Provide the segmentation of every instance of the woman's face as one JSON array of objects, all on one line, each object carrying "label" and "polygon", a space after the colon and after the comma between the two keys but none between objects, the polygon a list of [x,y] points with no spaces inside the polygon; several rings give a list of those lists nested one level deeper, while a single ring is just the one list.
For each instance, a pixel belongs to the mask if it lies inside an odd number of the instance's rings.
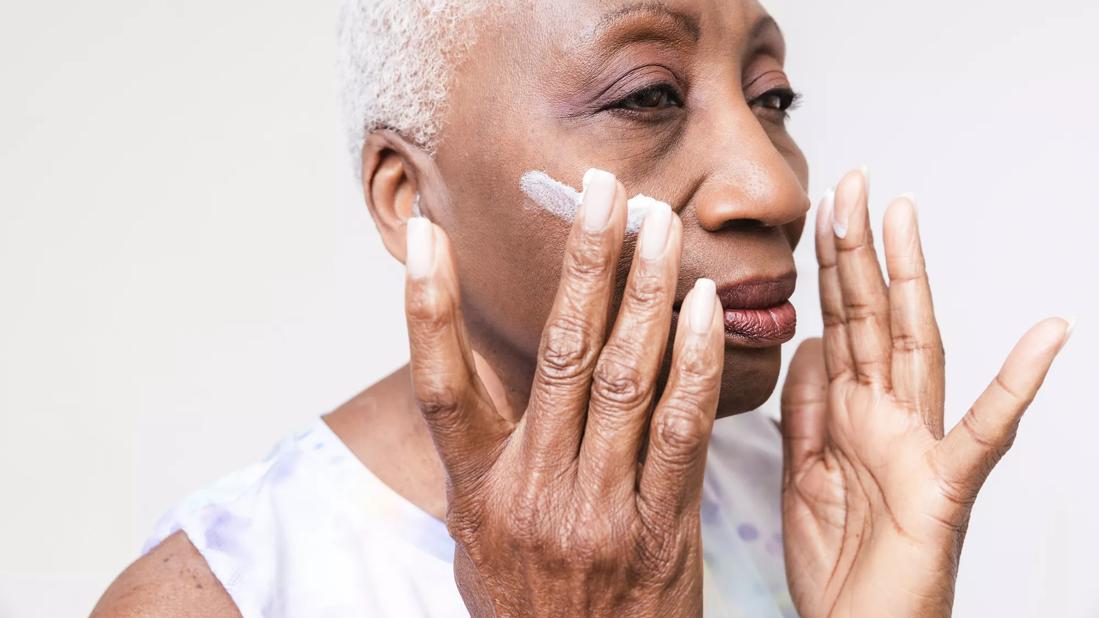
[{"label": "woman's face", "polygon": [[[676,297],[680,302],[697,277],[709,277],[721,287],[757,283],[740,288],[741,297],[789,296],[794,265],[792,252],[800,236],[808,208],[806,160],[783,125],[792,87],[783,70],[784,42],[776,25],[755,0],[669,0],[637,3],[631,0],[559,0],[523,4],[486,16],[476,44],[458,72],[436,160],[449,192],[450,205],[427,213],[449,233],[457,256],[465,311],[476,348],[509,385],[529,383],[540,334],[555,295],[568,223],[543,209],[520,190],[520,176],[534,169],[578,187],[587,168],[596,167],[616,173],[630,195],[641,193],[666,201],[679,213],[684,227],[682,260]],[[756,408],[770,395],[779,374],[780,350],[776,343],[728,336],[719,416]],[[620,293],[632,254],[633,238],[628,236],[618,283]]]}]

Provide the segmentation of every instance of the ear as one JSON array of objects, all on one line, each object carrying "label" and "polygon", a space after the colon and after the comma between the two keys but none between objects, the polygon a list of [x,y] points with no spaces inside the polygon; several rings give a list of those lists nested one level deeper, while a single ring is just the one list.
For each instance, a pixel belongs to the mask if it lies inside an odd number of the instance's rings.
[{"label": "ear", "polygon": [[392,130],[380,130],[371,133],[365,138],[362,159],[362,177],[364,197],[386,249],[399,261],[404,262],[406,254],[406,225],[409,218],[422,215],[432,219],[431,214],[446,206],[447,193],[436,163],[424,150]]}]

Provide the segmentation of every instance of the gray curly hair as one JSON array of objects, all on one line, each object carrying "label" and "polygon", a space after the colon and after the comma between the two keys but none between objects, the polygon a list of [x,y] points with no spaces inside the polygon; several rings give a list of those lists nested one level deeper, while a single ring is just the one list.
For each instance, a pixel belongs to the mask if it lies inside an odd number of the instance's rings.
[{"label": "gray curly hair", "polygon": [[485,10],[495,0],[345,0],[339,19],[339,73],[349,149],[356,177],[361,175],[361,158],[365,136],[376,129],[392,129],[418,144],[431,155],[435,154],[448,91],[452,85],[452,70],[472,45],[474,33],[467,25],[469,18]]}]

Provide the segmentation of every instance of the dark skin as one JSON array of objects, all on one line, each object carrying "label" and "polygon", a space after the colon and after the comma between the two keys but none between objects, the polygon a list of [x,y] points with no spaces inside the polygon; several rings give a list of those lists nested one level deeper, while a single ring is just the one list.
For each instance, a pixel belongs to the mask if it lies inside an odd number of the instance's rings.
[{"label": "dark skin", "polygon": [[[576,186],[589,166],[612,170],[620,183],[618,223],[623,223],[625,191],[659,197],[675,209],[675,247],[660,297],[634,310],[662,316],[663,328],[638,329],[643,349],[667,349],[662,361],[636,375],[658,401],[676,372],[671,358],[685,296],[699,276],[723,283],[789,274],[808,208],[806,161],[783,126],[790,84],[782,69],[785,50],[779,30],[755,1],[670,0],[659,5],[577,0],[511,8],[482,24],[481,37],[457,75],[440,147],[434,159],[393,131],[375,131],[366,140],[362,165],[366,200],[387,249],[400,261],[408,259],[407,230],[414,203],[437,225],[438,285],[451,292],[459,326],[427,319],[434,326],[460,329],[465,346],[448,351],[409,313],[414,359],[451,359],[434,367],[470,366],[471,386],[454,382],[439,392],[477,392],[479,413],[492,410],[492,429],[462,437],[483,452],[449,452],[445,437],[456,435],[435,416],[421,417],[426,397],[435,409],[440,399],[430,393],[435,373],[400,369],[325,418],[370,470],[411,501],[448,522],[458,537],[457,581],[473,614],[513,613],[515,608],[552,608],[555,598],[583,599],[589,614],[694,615],[701,607],[696,508],[666,519],[664,535],[685,540],[660,585],[638,588],[635,570],[621,579],[554,555],[561,570],[539,574],[540,589],[507,581],[517,564],[544,565],[537,552],[494,565],[492,547],[542,546],[505,522],[479,522],[480,536],[463,534],[461,506],[492,499],[463,490],[465,469],[480,460],[503,476],[496,488],[522,482],[526,460],[490,445],[502,435],[517,431],[548,444],[559,440],[550,429],[528,430],[523,412],[538,408],[547,419],[567,408],[558,385],[544,385],[532,404],[537,365],[545,360],[547,318],[557,314],[562,289],[607,302],[587,305],[591,313],[617,315],[635,256],[635,238],[623,235],[597,253],[618,276],[586,287],[562,278],[562,254],[574,255],[576,228],[540,210],[519,192],[518,178],[535,168]],[[942,429],[942,358],[911,203],[895,203],[886,222],[891,287],[887,289],[874,253],[865,211],[868,188],[858,174],[845,177],[834,208],[849,217],[850,233],[836,238],[823,218],[817,236],[826,340],[811,340],[799,351],[783,396],[787,456],[784,501],[788,574],[796,604],[804,615],[844,615],[874,607],[901,615],[942,615],[950,611],[957,561],[972,500],[995,460],[1007,450],[1015,425],[1066,335],[1062,321],[1046,321],[1026,336],[997,380],[1010,394],[994,391],[954,441]],[[176,534],[124,572],[99,603],[97,615],[170,615],[202,607],[204,615],[238,615],[224,589],[182,576],[210,572],[184,536]],[[774,389],[780,365],[779,346],[747,347],[726,340],[707,365],[720,368],[713,382],[697,392],[694,415],[701,420],[755,409]],[[708,424],[689,467],[666,473],[661,486],[675,488],[674,503],[698,488]],[[602,598],[568,586],[600,576]],[[903,466],[885,466],[879,449],[908,454]],[[422,282],[409,286],[409,306],[422,308]],[[573,504],[564,488],[545,489],[560,504]],[[628,539],[607,539],[598,544],[629,549]],[[891,336],[901,355],[887,364]],[[607,453],[586,454],[599,470]],[[907,570],[914,574],[903,583],[894,574]]]}]

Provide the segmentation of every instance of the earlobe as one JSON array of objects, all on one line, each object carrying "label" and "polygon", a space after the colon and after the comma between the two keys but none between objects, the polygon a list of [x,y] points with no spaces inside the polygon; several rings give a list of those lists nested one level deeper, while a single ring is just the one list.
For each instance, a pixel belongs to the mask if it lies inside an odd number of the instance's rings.
[{"label": "earlobe", "polygon": [[362,181],[365,201],[385,246],[392,256],[403,262],[406,254],[405,241],[406,223],[409,218],[415,216],[430,216],[429,198],[425,198],[424,193],[444,195],[441,185],[441,178],[434,160],[419,147],[409,142],[395,132],[384,130],[370,133],[364,142],[363,155]]}]

